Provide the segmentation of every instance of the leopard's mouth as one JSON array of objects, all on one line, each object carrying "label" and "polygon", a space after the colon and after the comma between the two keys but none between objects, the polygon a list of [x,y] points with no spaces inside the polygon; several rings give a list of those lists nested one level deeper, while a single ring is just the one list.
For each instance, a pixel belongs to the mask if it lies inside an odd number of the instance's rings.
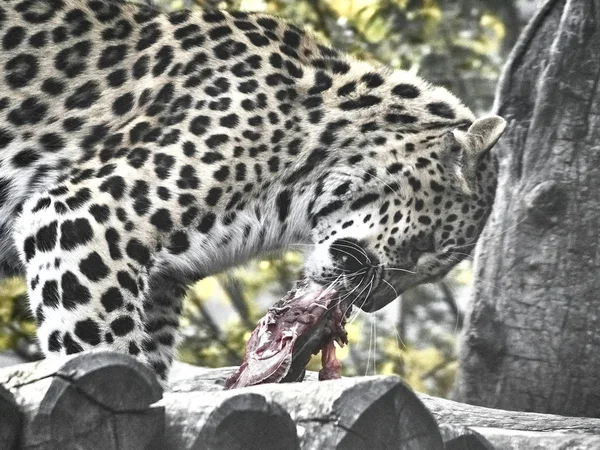
[{"label": "leopard's mouth", "polygon": [[373,265],[364,268],[357,272],[353,273],[343,274],[336,284],[336,288],[339,294],[340,299],[339,301],[345,305],[344,309],[346,316],[349,316],[353,306],[362,309],[372,300],[373,295],[378,289],[383,279],[383,267]]}]

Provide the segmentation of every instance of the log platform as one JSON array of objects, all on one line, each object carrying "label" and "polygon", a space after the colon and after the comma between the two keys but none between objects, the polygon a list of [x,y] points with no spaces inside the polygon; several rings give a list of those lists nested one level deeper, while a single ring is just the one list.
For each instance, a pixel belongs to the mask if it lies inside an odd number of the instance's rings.
[{"label": "log platform", "polygon": [[373,376],[318,382],[315,374],[309,373],[303,383],[273,384],[230,390],[223,390],[224,381],[236,368],[207,369],[176,362],[167,388],[162,387],[151,370],[127,355],[104,352],[97,352],[0,369],[0,450],[71,450],[79,449],[102,450],[254,450],[325,450],[329,449],[360,450],[528,450],[595,450],[600,448],[600,419],[578,418],[497,410],[463,404],[415,393],[396,376]]}]

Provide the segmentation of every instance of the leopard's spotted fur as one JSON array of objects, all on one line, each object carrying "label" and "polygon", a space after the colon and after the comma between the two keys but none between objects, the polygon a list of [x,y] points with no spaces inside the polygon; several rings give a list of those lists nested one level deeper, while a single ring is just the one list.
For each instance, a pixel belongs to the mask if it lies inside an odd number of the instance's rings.
[{"label": "leopard's spotted fur", "polygon": [[0,264],[5,273],[26,272],[31,307],[38,321],[41,346],[47,355],[69,354],[99,347],[131,353],[152,366],[164,378],[171,362],[185,284],[268,251],[300,244],[311,244],[305,273],[320,283],[338,282],[364,310],[376,310],[394,298],[391,286],[398,292],[444,274],[470,251],[491,208],[496,176],[490,156],[483,156],[503,131],[504,122],[497,117],[475,121],[473,114],[445,89],[434,87],[408,73],[370,65],[318,44],[315,39],[288,23],[265,15],[211,11],[180,11],[165,15],[147,6],[104,0],[7,0],[0,5]]}]

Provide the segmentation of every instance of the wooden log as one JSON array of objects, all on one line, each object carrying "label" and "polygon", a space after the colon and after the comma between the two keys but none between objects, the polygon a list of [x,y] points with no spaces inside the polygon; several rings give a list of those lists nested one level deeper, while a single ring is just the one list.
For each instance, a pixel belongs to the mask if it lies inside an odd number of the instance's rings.
[{"label": "wooden log", "polygon": [[486,441],[479,436],[472,434],[468,434],[457,437],[446,442],[446,450],[494,450]]},{"label": "wooden log", "polygon": [[446,450],[562,450],[596,450],[600,448],[600,436],[576,435],[561,433],[556,433],[551,431],[539,432],[474,427],[468,430],[468,434],[452,440],[448,442]]},{"label": "wooden log", "polygon": [[419,397],[436,418],[448,450],[460,449],[485,450],[541,449],[548,450],[595,450],[600,448],[600,418],[569,417],[547,414],[508,411],[470,405],[421,394]]},{"label": "wooden log", "polygon": [[[194,450],[198,449],[233,450],[259,449],[296,450],[346,449],[443,450],[597,450],[600,446],[600,420],[498,410],[468,405],[414,393],[396,377],[383,376],[348,378],[333,381],[262,385],[233,390],[223,390],[224,381],[236,368],[205,369],[175,363],[169,391],[163,394],[153,372],[125,354],[89,353],[67,360],[50,360],[0,370],[0,414],[0,449],[18,450],[12,448],[19,425],[5,419],[21,416],[18,449],[73,449]],[[315,381],[317,374],[308,372],[306,378]]]},{"label": "wooden log", "polygon": [[[434,419],[414,393],[395,376],[382,377],[376,376],[318,382],[314,381],[285,384],[268,384],[227,391],[224,395],[246,392],[258,394],[269,401],[277,403],[287,410],[296,425],[300,446],[302,450],[345,449],[443,450],[444,446],[440,433]],[[172,396],[193,395],[198,389],[217,391],[234,369],[198,370],[176,364],[172,375],[171,392],[165,394],[167,417],[173,416],[173,406],[179,407],[180,402],[170,400]],[[314,379],[317,374],[308,374],[307,379]]]},{"label": "wooden log", "polygon": [[0,384],[0,449],[12,450],[16,449],[17,440],[20,432],[21,424],[21,414],[17,404],[12,394]]},{"label": "wooden log", "polygon": [[549,431],[562,433],[600,435],[600,418],[569,417],[547,414],[509,411],[470,405],[423,394],[419,394],[419,397],[431,412],[442,427],[454,427],[458,428],[485,427],[513,430],[518,430],[538,432]]},{"label": "wooden log", "polygon": [[[416,394],[433,415],[439,425],[440,431],[447,450],[514,450],[518,449],[571,450],[597,450],[600,446],[600,419],[568,417],[547,414],[525,413],[474,406],[429,396],[425,394]],[[287,385],[268,385],[245,389],[256,389],[268,398],[273,395],[281,405],[288,410],[299,428],[301,436],[301,448],[318,448],[321,443],[313,441],[313,435],[319,435],[330,420],[326,420],[310,429],[305,428],[306,423],[311,424],[310,420],[303,422],[306,417],[318,417],[313,410],[324,410],[322,395],[311,388],[304,389],[308,383]],[[234,372],[235,368],[213,369],[198,368],[180,363],[176,363],[173,369],[171,387],[174,392],[184,393],[198,390],[219,391],[226,378]],[[366,378],[361,377],[332,382],[354,384],[364,391],[369,389],[365,384]],[[307,371],[306,380],[316,380],[318,374]],[[304,400],[295,396],[298,391],[305,394]],[[375,434],[378,425],[373,425],[369,432]],[[324,381],[318,385],[328,389]],[[411,413],[415,407],[411,405],[407,408]],[[370,377],[380,380],[386,377]],[[381,448],[374,444],[369,444],[374,448]],[[372,418],[374,424],[378,423],[376,418]],[[331,443],[322,443],[324,448]]]},{"label": "wooden log", "polygon": [[78,355],[66,361],[56,359],[4,369],[0,373],[0,384],[13,394],[23,417],[22,427],[19,439],[20,449],[71,449],[80,448],[104,450],[143,450],[163,448],[159,440],[162,436],[164,425],[164,410],[160,407],[150,406],[161,398],[162,390],[152,371],[127,355],[104,352],[95,352]]},{"label": "wooden log", "polygon": [[289,414],[279,405],[260,394],[237,391],[166,393],[160,404],[166,408],[165,448],[172,450],[203,450],[207,449],[244,450],[252,449],[271,450],[295,450],[300,448],[295,425]]}]

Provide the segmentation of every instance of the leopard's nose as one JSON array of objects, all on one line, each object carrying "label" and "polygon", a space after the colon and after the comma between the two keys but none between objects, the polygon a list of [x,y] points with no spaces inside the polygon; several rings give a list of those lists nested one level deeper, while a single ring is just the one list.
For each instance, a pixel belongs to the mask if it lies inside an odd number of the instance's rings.
[{"label": "leopard's nose", "polygon": [[364,247],[358,240],[351,238],[341,238],[336,240],[330,245],[329,252],[335,266],[338,271],[349,274],[357,272],[371,265],[372,261]]}]

